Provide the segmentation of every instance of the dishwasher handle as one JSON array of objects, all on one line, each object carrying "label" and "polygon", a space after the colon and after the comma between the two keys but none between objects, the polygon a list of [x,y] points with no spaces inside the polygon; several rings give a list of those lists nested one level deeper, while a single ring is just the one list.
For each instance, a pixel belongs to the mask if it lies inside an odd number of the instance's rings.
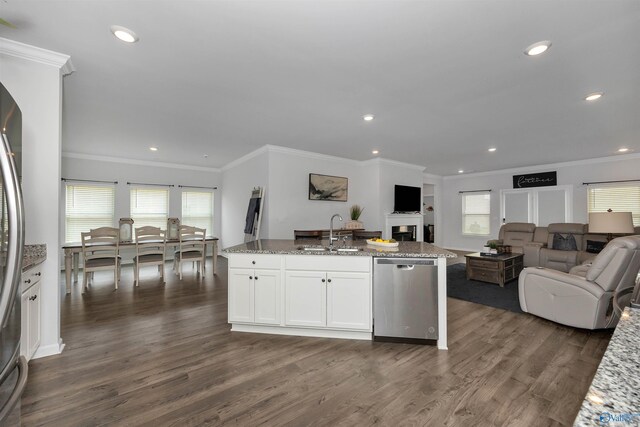
[{"label": "dishwasher handle", "polygon": [[414,269],[415,265],[406,265],[398,264],[397,263],[396,268],[400,270],[405,270],[409,271]]},{"label": "dishwasher handle", "polygon": [[430,258],[418,259],[414,258],[410,259],[404,258],[375,258],[375,264],[384,265],[398,265],[400,269],[400,267],[404,267],[411,266],[412,268],[417,265],[421,265],[436,266],[437,259]]}]

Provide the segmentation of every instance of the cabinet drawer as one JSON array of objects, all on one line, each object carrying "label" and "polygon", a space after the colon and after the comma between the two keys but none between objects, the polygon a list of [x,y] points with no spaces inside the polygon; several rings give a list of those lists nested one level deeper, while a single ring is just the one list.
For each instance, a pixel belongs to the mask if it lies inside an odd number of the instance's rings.
[{"label": "cabinet drawer", "polygon": [[495,283],[500,283],[500,271],[474,268],[471,272],[471,279]]},{"label": "cabinet drawer", "polygon": [[499,268],[499,262],[495,261],[488,261],[479,259],[469,258],[467,260],[469,266],[483,268],[483,269],[498,270]]},{"label": "cabinet drawer", "polygon": [[230,268],[274,269],[280,269],[282,264],[282,255],[250,254],[229,254],[228,256]]},{"label": "cabinet drawer", "polygon": [[21,292],[24,293],[35,284],[40,282],[42,274],[41,269],[41,265],[36,265],[38,266],[33,267],[28,270],[24,271],[21,276]]},{"label": "cabinet drawer", "polygon": [[367,256],[330,255],[319,255],[315,256],[309,255],[290,255],[285,257],[285,269],[290,270],[321,271],[352,272],[369,272],[371,268],[371,257]]}]

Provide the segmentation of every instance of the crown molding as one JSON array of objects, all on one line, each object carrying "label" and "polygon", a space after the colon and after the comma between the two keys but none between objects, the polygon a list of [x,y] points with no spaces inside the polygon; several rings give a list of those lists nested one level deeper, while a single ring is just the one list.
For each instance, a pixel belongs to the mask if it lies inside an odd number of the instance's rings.
[{"label": "crown molding", "polygon": [[407,163],[388,159],[381,157],[361,162],[361,163],[386,164],[384,165],[396,166],[415,170],[419,171],[423,173],[426,168],[425,166]]},{"label": "crown molding", "polygon": [[257,156],[267,152],[269,146],[265,145],[239,158],[232,161],[221,168],[221,171],[226,171],[248,161]]},{"label": "crown molding", "polygon": [[437,180],[442,180],[443,178],[444,177],[440,175],[423,172],[423,177],[424,179]]},{"label": "crown molding", "polygon": [[364,162],[356,160],[330,155],[329,155],[291,148],[281,146],[271,145],[266,145],[268,152],[287,154],[305,158],[320,160],[333,161],[345,163],[353,165],[359,165]]},{"label": "crown molding", "polygon": [[55,67],[61,70],[62,76],[67,75],[72,73],[75,69],[71,61],[71,57],[67,55],[18,42],[8,39],[0,37],[0,53],[3,54]]},{"label": "crown molding", "polygon": [[160,167],[176,169],[217,173],[221,173],[221,169],[191,165],[141,160],[106,156],[67,152],[63,152],[62,157],[74,159],[89,160],[125,164]]},{"label": "crown molding", "polygon": [[529,166],[504,169],[491,171],[445,176],[442,177],[443,180],[458,180],[473,177],[491,176],[492,175],[513,173],[534,172],[538,172],[542,169],[577,166],[583,166],[602,163],[606,163],[631,160],[640,159],[640,153],[632,153],[630,154],[625,154],[580,160],[554,163]]}]

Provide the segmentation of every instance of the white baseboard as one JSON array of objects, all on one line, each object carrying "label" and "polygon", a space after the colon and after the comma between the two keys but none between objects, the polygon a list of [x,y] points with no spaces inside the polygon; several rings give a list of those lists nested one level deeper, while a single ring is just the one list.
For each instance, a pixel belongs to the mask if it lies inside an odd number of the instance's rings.
[{"label": "white baseboard", "polygon": [[263,325],[256,325],[238,324],[236,323],[231,325],[231,331],[236,332],[245,332],[260,333],[282,335],[303,336],[308,337],[335,338],[343,339],[372,340],[372,333],[368,332],[333,330],[304,328],[286,327]]},{"label": "white baseboard", "polygon": [[35,359],[54,355],[62,353],[65,346],[63,342],[62,338],[60,338],[57,344],[54,344],[46,346],[39,346],[31,359]]}]

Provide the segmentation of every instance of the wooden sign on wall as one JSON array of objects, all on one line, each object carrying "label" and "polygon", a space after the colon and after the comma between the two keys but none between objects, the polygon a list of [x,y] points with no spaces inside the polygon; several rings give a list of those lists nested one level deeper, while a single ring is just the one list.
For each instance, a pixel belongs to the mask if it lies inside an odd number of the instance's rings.
[{"label": "wooden sign on wall", "polygon": [[552,172],[534,173],[533,174],[515,175],[513,177],[513,189],[524,188],[536,187],[549,186],[557,186],[557,171]]}]

